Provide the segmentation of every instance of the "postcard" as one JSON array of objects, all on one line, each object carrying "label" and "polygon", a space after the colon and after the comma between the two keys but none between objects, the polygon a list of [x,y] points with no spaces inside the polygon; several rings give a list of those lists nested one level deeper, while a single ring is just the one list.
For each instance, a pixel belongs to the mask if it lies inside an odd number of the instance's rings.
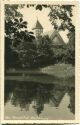
[{"label": "postcard", "polygon": [[7,123],[27,123],[31,122],[50,123],[56,122],[64,123],[68,123],[75,122],[79,120],[80,110],[79,101],[80,103],[80,96],[79,90],[80,92],[79,77],[79,64],[80,66],[79,59],[80,46],[79,37],[79,25],[78,2],[74,1],[63,1],[65,2],[53,1],[44,2],[42,1],[18,1],[2,1],[1,6],[2,11],[1,12],[1,118],[2,122]]}]

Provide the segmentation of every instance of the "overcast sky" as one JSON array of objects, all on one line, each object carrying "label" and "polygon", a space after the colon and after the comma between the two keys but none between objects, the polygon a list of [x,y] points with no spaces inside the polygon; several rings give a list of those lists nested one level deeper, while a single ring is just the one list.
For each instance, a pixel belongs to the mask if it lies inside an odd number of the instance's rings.
[{"label": "overcast sky", "polygon": [[[48,8],[43,8],[42,11],[34,9],[36,8],[34,7],[27,8],[26,5],[24,8],[20,9],[20,11],[23,15],[23,19],[28,22],[28,26],[27,24],[28,28],[28,30],[30,30],[31,31],[34,26],[35,22],[36,23],[38,17],[39,22],[40,22],[44,29],[44,32],[48,32],[49,31],[54,30],[52,25],[50,21],[49,20],[49,16],[48,15],[50,11],[50,9]],[[67,34],[67,30],[66,32],[61,31],[60,33],[64,41],[67,42],[68,40],[66,34]],[[72,19],[73,23],[75,22],[74,16]],[[73,10],[73,14],[74,12],[76,10]]]}]

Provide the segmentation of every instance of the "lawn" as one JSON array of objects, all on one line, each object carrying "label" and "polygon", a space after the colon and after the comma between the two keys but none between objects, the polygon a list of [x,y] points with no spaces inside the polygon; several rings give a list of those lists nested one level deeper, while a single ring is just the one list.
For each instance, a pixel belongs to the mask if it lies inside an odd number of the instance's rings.
[{"label": "lawn", "polygon": [[68,64],[54,64],[56,65],[49,66],[41,69],[42,72],[45,73],[50,74],[48,75],[53,75],[60,78],[69,77],[75,76],[75,69],[72,65]]},{"label": "lawn", "polygon": [[7,75],[5,79],[7,80],[24,81],[34,82],[41,83],[47,83],[45,84],[51,83],[55,84],[64,85],[74,86],[75,84],[74,85],[75,81],[75,76],[74,78],[75,72],[74,67],[70,66],[72,65],[64,64],[57,64],[55,65],[49,66],[44,68],[33,70],[24,70],[26,71],[21,70],[17,71],[19,70],[14,71],[16,70],[11,71],[7,71]]}]

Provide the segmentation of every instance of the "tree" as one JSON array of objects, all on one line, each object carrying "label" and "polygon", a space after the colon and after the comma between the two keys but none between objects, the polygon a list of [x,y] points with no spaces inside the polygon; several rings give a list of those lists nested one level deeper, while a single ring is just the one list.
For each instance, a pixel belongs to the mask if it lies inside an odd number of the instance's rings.
[{"label": "tree", "polygon": [[[21,67],[24,67],[22,68],[27,67],[28,68],[33,66],[34,67],[36,53],[37,51],[36,50],[36,46],[34,42],[35,38],[32,34],[33,33],[30,33],[26,31],[25,30],[25,34],[22,30],[20,33],[19,41],[20,39],[19,43],[20,42],[15,48],[15,49],[17,52],[19,56],[20,64],[21,62]],[[14,43],[18,43],[16,40]]]},{"label": "tree", "polygon": [[[74,5],[59,5],[57,6],[51,6],[50,9],[49,17],[50,15],[50,20],[55,29],[59,30],[57,31],[64,30],[62,31],[67,30],[68,30],[68,34],[67,35],[69,39],[69,41],[67,45],[66,50],[62,51],[64,52],[65,62],[69,63],[73,65],[75,64],[75,27],[72,22],[72,18],[73,14],[72,12],[74,7]],[[61,56],[63,56],[62,54]],[[59,22],[61,23],[58,23]]]},{"label": "tree", "polygon": [[[16,65],[18,61],[16,60],[20,60],[18,58],[18,53],[14,50],[14,46],[17,46],[19,44],[20,40],[19,41],[20,37],[20,33],[23,28],[27,28],[26,24],[27,26],[27,22],[23,21],[22,18],[16,19],[16,17],[13,21],[13,19],[7,20],[5,20],[5,50],[6,54],[5,52],[6,66],[9,67],[9,66],[13,67],[12,63],[15,64],[14,66],[16,66]],[[18,42],[15,42],[16,41]]]},{"label": "tree", "polygon": [[65,58],[66,48],[67,48],[66,44],[64,45],[60,45],[62,46],[56,45],[58,46],[53,46],[53,50],[54,56],[53,57],[54,63],[65,63],[65,60],[66,56]]},{"label": "tree", "polygon": [[6,4],[5,7],[5,20],[10,21],[8,20],[15,19],[16,16],[16,18],[23,17],[23,16],[18,10],[19,8],[23,8],[24,5],[22,4]]},{"label": "tree", "polygon": [[72,64],[74,67],[75,63],[75,32],[71,32],[69,36],[69,41],[67,45],[65,56],[65,61],[68,63]]},{"label": "tree", "polygon": [[5,37],[5,67],[6,69],[10,68],[17,67],[18,63],[18,54],[14,51],[12,50],[14,49],[11,49],[12,44],[11,43],[11,39],[10,39],[7,37]]},{"label": "tree", "polygon": [[[20,64],[21,59],[20,57],[21,53],[20,55],[21,50],[21,45],[25,42],[27,42],[25,43],[31,42],[34,37],[32,32],[28,32],[27,29],[27,22],[25,21],[23,21],[22,15],[18,10],[19,6],[21,8],[25,5],[16,5],[18,4],[11,5],[7,4],[9,5],[5,5],[5,51],[6,49],[5,57],[6,67],[15,67],[20,66],[18,65],[23,63],[21,62]],[[22,48],[23,49],[22,51],[25,51],[24,48]],[[20,50],[19,52],[19,48],[20,46]],[[28,42],[25,41],[26,39]],[[24,52],[23,55],[21,56],[24,56]],[[22,46],[23,47],[25,45]],[[25,48],[27,49],[29,48]],[[29,50],[25,50],[27,51]],[[10,59],[11,57],[11,61]],[[12,60],[12,64],[11,62]],[[16,65],[13,65],[14,64]]]},{"label": "tree", "polygon": [[[56,5],[51,5],[47,4],[49,5],[45,4],[29,4],[27,5],[28,9],[30,7],[35,7],[36,10],[38,10],[42,11],[43,8],[49,8],[50,10],[50,12],[48,16],[50,17],[51,24],[53,25],[55,29],[60,30],[64,30],[68,29],[70,33],[71,30],[71,32],[75,31],[75,27],[72,22],[73,12],[74,5],[58,5],[60,4]],[[60,24],[58,23],[60,20]]]},{"label": "tree", "polygon": [[[5,52],[6,66],[9,65],[7,66],[13,65],[13,67],[17,66],[19,63],[22,67],[23,64],[23,67],[28,66],[38,65],[43,64],[41,65],[46,65],[48,59],[49,63],[51,63],[53,56],[55,57],[62,58],[64,55],[65,59],[66,62],[66,60],[70,63],[72,63],[75,59],[75,53],[74,55],[75,50],[75,39],[70,40],[70,34],[75,34],[75,27],[72,23],[72,19],[71,19],[73,15],[72,14],[72,10],[74,6],[72,5],[44,5],[46,4],[38,5],[40,4],[36,5],[27,5],[27,7],[35,6],[35,8],[40,10],[40,11],[44,8],[42,7],[48,8],[46,7],[50,8],[50,12],[49,14],[50,20],[55,29],[60,30],[66,30],[66,28],[69,32],[68,36],[70,44],[67,45],[67,52],[66,52],[65,48],[63,53],[63,48],[61,48],[57,49],[59,50],[56,54],[55,51],[55,47],[53,52],[52,47],[52,41],[47,37],[49,36],[39,38],[38,41],[40,43],[37,49],[34,41],[36,41],[32,32],[28,32],[27,27],[27,22],[25,21],[23,21],[23,17],[21,13],[20,13],[18,8],[22,8],[25,6],[22,4],[15,4],[11,5],[7,4],[5,6],[5,43],[6,41],[5,48]],[[11,64],[11,61],[11,60],[15,61],[15,64]],[[57,24],[58,20],[60,21],[60,25]],[[10,60],[9,61],[9,57],[12,57],[12,59]],[[66,53],[67,53],[67,57],[66,54]],[[73,43],[74,45],[72,45]],[[63,58],[62,60],[64,60]],[[71,42],[72,41],[74,42]],[[56,55],[57,54],[57,57]]]},{"label": "tree", "polygon": [[[53,52],[52,45],[52,40],[48,37],[50,36],[46,35],[42,37],[40,37],[38,38],[38,42],[39,44],[37,49],[38,55],[38,57],[37,57],[39,61],[39,64],[44,65],[44,66],[49,64],[52,63]],[[47,61],[48,59],[48,63]]]},{"label": "tree", "polygon": [[[41,11],[44,7],[47,8],[51,9],[50,10],[50,12],[48,16],[50,17],[51,24],[53,25],[54,29],[59,30],[57,31],[64,30],[62,31],[68,30],[68,34],[67,35],[69,40],[69,44],[67,46],[64,50],[64,51],[60,49],[62,48],[57,49],[60,51],[56,53],[59,60],[59,56],[60,57],[62,58],[64,54],[64,57],[66,58],[61,59],[68,63],[74,64],[75,62],[75,40],[74,36],[72,39],[69,37],[73,36],[70,34],[75,34],[75,27],[73,23],[72,24],[73,10],[75,6],[73,5],[58,5],[60,4],[56,5],[52,5],[42,4],[38,4],[36,5],[32,5],[32,6],[34,6],[36,10],[37,10],[37,9]],[[31,7],[31,5],[29,5],[27,6],[30,7]],[[56,56],[55,54],[54,56]],[[55,48],[54,49],[55,51]]]},{"label": "tree", "polygon": [[20,24],[19,21],[21,21],[22,17],[21,19],[22,16],[21,13],[18,12],[18,9],[19,5],[15,4],[17,5],[13,4],[13,5],[6,4],[5,7],[5,66],[6,68],[15,67],[15,66],[17,63],[18,58],[18,54],[12,49],[13,40],[15,35],[18,31],[18,26],[19,28],[18,23]]},{"label": "tree", "polygon": [[75,31],[75,27],[72,23],[72,19],[73,13],[72,13],[74,6],[75,5],[58,5],[56,6],[50,6],[50,13],[49,14],[50,20],[55,29],[60,30],[66,30],[66,29],[70,32],[71,32]]}]

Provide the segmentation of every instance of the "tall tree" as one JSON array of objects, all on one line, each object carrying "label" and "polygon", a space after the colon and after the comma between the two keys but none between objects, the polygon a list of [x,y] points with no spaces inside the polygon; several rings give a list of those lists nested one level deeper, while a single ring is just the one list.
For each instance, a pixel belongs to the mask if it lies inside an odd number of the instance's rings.
[{"label": "tall tree", "polygon": [[56,6],[50,6],[50,13],[49,14],[50,20],[52,24],[53,26],[54,24],[54,28],[60,30],[66,30],[66,29],[70,32],[71,32],[75,31],[75,27],[72,22],[72,20],[73,12],[72,14],[74,6],[72,5],[58,5]]},{"label": "tall tree", "polygon": [[75,27],[73,23],[72,24],[73,11],[74,5],[60,5],[56,6],[50,6],[50,13],[49,14],[50,20],[55,29],[59,30],[57,31],[64,30],[62,31],[68,30],[68,34],[67,35],[69,40],[66,48],[66,52],[64,51],[65,62],[70,63],[74,65],[75,63]]},{"label": "tall tree", "polygon": [[[52,5],[42,4],[38,4],[36,5],[28,5],[28,7],[34,6],[36,10],[40,10],[41,11],[45,6],[45,8],[49,8],[50,10],[50,12],[48,16],[50,17],[51,24],[52,24],[54,29],[59,30],[57,31],[64,30],[62,31],[68,30],[68,32],[67,36],[69,40],[68,39],[68,43],[65,51],[65,48],[64,51],[61,51],[61,49],[59,49],[58,55],[60,59],[62,56],[62,60],[65,60],[65,62],[73,64],[75,64],[75,27],[72,21],[73,14],[73,10],[75,6],[73,5],[58,5],[60,4],[56,5]],[[54,56],[56,56],[55,54]]]},{"label": "tall tree", "polygon": [[[23,17],[21,13],[19,12],[18,8],[21,8],[25,5],[20,4],[22,5],[13,4],[13,5],[6,4],[8,5],[5,5],[5,59],[6,65],[4,65],[8,68],[9,67],[14,67],[16,66],[17,68],[17,64],[20,64],[19,47],[20,46],[25,42],[25,37],[26,39],[26,40],[31,41],[33,39],[33,35],[32,32],[28,32],[27,29],[27,22],[25,21],[23,21]],[[26,51],[24,50],[26,49],[22,48],[23,50],[21,51]]]}]

